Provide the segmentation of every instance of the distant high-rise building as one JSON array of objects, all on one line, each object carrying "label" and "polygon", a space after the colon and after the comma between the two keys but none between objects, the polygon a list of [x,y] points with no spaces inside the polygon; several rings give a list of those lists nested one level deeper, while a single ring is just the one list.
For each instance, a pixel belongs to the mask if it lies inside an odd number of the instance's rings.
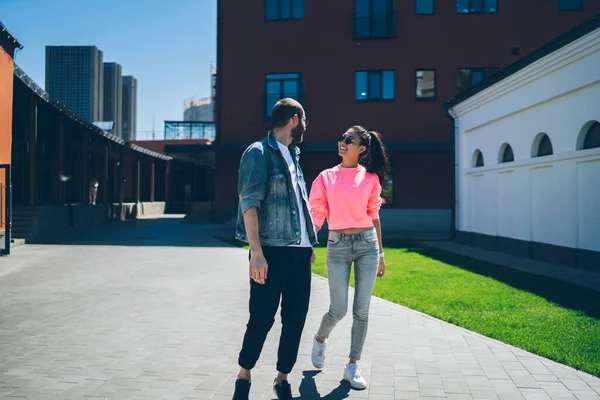
[{"label": "distant high-rise building", "polygon": [[132,76],[124,76],[122,79],[122,129],[122,138],[127,141],[136,140],[137,100],[137,80]]},{"label": "distant high-rise building", "polygon": [[213,103],[211,98],[201,98],[191,97],[186,99],[184,103],[184,121],[191,121],[214,122],[214,116],[213,109],[214,111]]},{"label": "distant high-rise building", "polygon": [[103,116],[102,121],[114,121],[113,134],[119,137],[122,137],[122,116],[123,106],[122,102],[123,96],[123,91],[122,68],[120,64],[112,62],[114,63],[104,63],[104,96]]},{"label": "distant high-rise building", "polygon": [[217,84],[217,70],[215,66],[211,66],[211,95],[213,106],[213,117],[213,121],[216,121],[216,107],[214,107],[214,105],[218,103],[217,102],[216,96],[217,90],[216,86]]},{"label": "distant high-rise building", "polygon": [[72,111],[91,122],[103,120],[103,77],[104,73],[103,64],[103,53],[95,46],[46,46],[46,75],[45,90],[53,97]]}]

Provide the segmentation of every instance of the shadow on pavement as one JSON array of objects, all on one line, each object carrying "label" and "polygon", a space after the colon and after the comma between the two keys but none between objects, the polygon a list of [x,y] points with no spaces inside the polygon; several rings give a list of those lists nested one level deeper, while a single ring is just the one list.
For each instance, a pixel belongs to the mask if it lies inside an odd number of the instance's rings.
[{"label": "shadow on pavement", "polygon": [[392,241],[385,245],[404,248],[410,251],[477,274],[488,277],[511,286],[540,296],[565,308],[582,311],[592,317],[600,319],[600,292],[557,279],[525,272],[488,262],[482,261],[442,250],[404,241]]},{"label": "shadow on pavement", "polygon": [[347,398],[351,389],[349,384],[345,381],[341,381],[339,386],[323,397],[320,396],[314,379],[321,371],[303,371],[303,378],[299,388],[300,396],[295,399],[310,400],[324,399],[329,400],[341,400]]},{"label": "shadow on pavement", "polygon": [[[110,222],[105,224],[79,228],[73,228],[67,231],[61,232],[45,240],[37,241],[33,244],[60,245],[139,246],[197,247],[229,247],[234,241],[235,228],[221,225],[202,225],[182,223],[182,217],[164,216],[166,217],[148,218],[119,222]],[[215,238],[215,236],[231,238],[232,242],[226,243]]]}]

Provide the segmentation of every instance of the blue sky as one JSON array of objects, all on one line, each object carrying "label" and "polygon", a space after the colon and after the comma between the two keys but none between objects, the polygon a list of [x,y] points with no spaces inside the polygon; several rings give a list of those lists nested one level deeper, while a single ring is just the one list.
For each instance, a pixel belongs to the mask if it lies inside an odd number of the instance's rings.
[{"label": "blue sky", "polygon": [[45,45],[96,45],[104,54],[104,61],[117,62],[123,66],[123,75],[134,75],[138,81],[138,109],[137,128],[141,135],[152,130],[153,114],[157,133],[163,131],[163,121],[183,119],[183,101],[190,96],[210,96],[210,63],[216,64],[216,0],[0,0],[0,20],[25,48],[16,55],[16,63],[43,88],[45,84]]}]

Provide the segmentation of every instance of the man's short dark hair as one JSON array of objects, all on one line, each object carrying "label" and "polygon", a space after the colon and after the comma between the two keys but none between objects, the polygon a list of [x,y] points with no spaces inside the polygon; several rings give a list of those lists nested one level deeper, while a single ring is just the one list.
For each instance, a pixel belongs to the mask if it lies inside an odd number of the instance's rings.
[{"label": "man's short dark hair", "polygon": [[273,107],[272,112],[271,122],[273,129],[278,128],[284,127],[296,113],[300,119],[304,116],[303,106],[299,102],[293,99],[289,98],[285,98],[278,101]]}]

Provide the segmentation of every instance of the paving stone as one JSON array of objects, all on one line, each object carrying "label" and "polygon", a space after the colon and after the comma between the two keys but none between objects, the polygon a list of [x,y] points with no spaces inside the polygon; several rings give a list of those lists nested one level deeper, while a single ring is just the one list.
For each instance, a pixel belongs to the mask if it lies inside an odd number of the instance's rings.
[{"label": "paving stone", "polygon": [[[231,230],[224,232],[211,227],[182,224],[176,219],[156,219],[93,228],[58,245],[25,245],[15,249],[11,256],[1,260],[0,273],[0,344],[0,399],[135,399],[139,400],[202,399],[231,399],[237,370],[237,359],[248,316],[247,252],[213,240],[214,235],[231,236]],[[366,391],[353,391],[341,380],[350,345],[351,313],[336,327],[329,341],[327,365],[323,371],[315,371],[310,360],[312,339],[329,301],[327,281],[314,275],[310,309],[296,367],[289,378],[295,395],[308,399],[333,399],[350,398],[375,400],[398,399],[500,400],[553,399],[600,400],[600,379],[380,299],[372,299],[369,332],[360,366],[371,386]],[[252,399],[271,399],[278,340],[281,329],[279,314],[265,344],[262,356],[253,372]],[[140,244],[139,237],[153,237]]]},{"label": "paving stone", "polygon": [[521,389],[521,391],[524,397],[528,400],[549,400],[552,398],[542,389]]}]

